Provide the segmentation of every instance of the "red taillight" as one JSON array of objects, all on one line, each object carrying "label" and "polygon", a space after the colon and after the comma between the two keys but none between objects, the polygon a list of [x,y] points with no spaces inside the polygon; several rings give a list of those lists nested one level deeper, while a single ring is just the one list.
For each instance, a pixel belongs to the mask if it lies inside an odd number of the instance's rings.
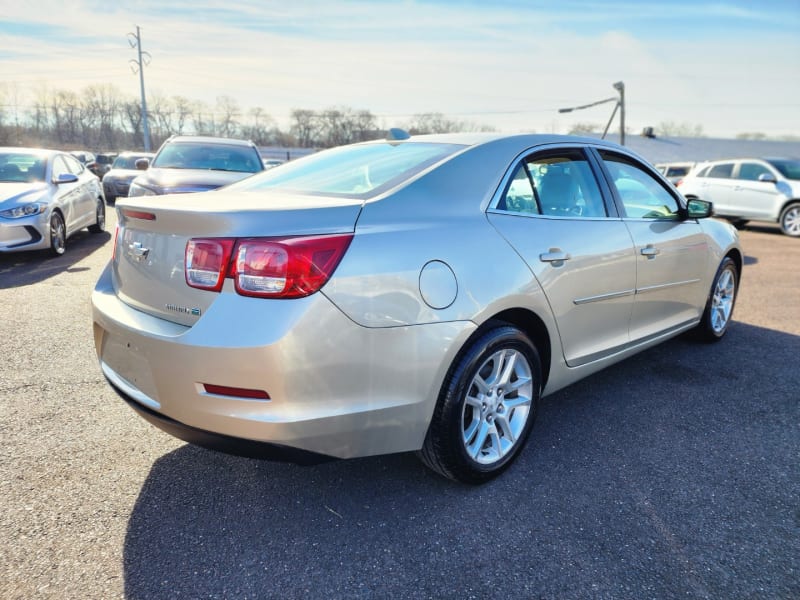
[{"label": "red taillight", "polygon": [[247,296],[267,298],[295,298],[307,296],[319,290],[328,280],[338,265],[353,238],[352,234],[280,238],[246,238],[242,239],[216,238],[192,239],[187,244],[185,254],[185,275],[187,283],[192,287],[214,291],[221,290],[225,276],[232,277],[237,293]]},{"label": "red taillight", "polygon": [[339,263],[352,239],[352,234],[272,239],[242,239],[237,243],[232,270],[236,292],[243,295],[257,297],[294,298],[307,296],[319,290],[328,280]]},{"label": "red taillight", "polygon": [[234,243],[233,239],[212,238],[214,239],[193,239],[188,242],[185,251],[185,278],[188,285],[195,288],[217,291],[221,289],[227,272]]}]

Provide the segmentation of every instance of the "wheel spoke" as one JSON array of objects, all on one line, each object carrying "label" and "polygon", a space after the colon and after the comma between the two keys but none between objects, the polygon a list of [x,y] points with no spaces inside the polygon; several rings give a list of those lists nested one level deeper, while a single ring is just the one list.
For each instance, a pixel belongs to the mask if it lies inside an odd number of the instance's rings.
[{"label": "wheel spoke", "polygon": [[490,432],[491,426],[486,421],[480,422],[479,428],[473,442],[467,446],[467,450],[470,456],[476,460],[477,460],[485,444],[487,438]]},{"label": "wheel spoke", "polygon": [[479,428],[481,422],[479,418],[473,418],[472,422],[464,432],[463,438],[465,443],[469,446],[470,441],[472,440]]},{"label": "wheel spoke", "polygon": [[510,381],[515,370],[518,354],[517,352],[509,351],[505,351],[502,357],[502,362],[506,362],[502,369],[502,373],[499,377],[499,379],[496,383],[500,386],[506,386]]},{"label": "wheel spoke", "polygon": [[504,415],[498,415],[495,420],[495,425],[502,437],[509,443],[509,447],[515,443],[517,439],[515,434],[507,417],[508,413]]},{"label": "wheel spoke", "polygon": [[518,396],[515,398],[508,398],[504,399],[504,405],[508,413],[510,413],[514,410],[518,408],[526,406],[530,406],[531,402],[531,398],[527,396]]}]

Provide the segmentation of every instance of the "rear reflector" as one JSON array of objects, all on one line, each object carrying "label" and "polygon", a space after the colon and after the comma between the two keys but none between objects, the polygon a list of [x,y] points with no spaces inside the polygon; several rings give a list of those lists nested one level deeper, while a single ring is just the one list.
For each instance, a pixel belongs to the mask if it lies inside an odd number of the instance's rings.
[{"label": "rear reflector", "polygon": [[155,214],[143,211],[134,210],[130,209],[120,209],[123,216],[128,218],[153,221],[157,220]]},{"label": "rear reflector", "polygon": [[205,392],[210,394],[235,397],[250,399],[270,400],[270,397],[266,391],[261,390],[240,388],[210,384],[202,384]]}]

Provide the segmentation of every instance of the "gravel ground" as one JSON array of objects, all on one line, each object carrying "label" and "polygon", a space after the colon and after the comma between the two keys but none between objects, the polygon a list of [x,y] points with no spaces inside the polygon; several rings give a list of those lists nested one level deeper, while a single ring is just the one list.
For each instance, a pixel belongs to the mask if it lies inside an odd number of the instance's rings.
[{"label": "gravel ground", "polygon": [[116,397],[99,373],[92,344],[89,293],[111,251],[110,236],[84,233],[70,240],[67,255],[54,260],[41,255],[0,255],[0,336],[4,360],[0,375],[0,598],[489,598],[799,598],[800,582],[800,241],[781,236],[775,228],[752,228],[741,233],[747,259],[735,322],[723,343],[706,346],[681,337],[617,365],[545,399],[529,445],[509,473],[482,487],[459,486],[429,473],[409,454],[335,462],[309,468],[238,458],[190,447],[147,425]]}]

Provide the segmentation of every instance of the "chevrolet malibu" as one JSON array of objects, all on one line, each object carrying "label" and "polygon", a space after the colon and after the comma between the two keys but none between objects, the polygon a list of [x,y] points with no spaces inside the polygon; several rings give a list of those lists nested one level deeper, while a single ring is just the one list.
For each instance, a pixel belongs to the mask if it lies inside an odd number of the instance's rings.
[{"label": "chevrolet malibu", "polygon": [[712,206],[701,200],[686,201],[653,167],[625,148],[603,141],[552,135],[491,136],[472,134],[411,137],[394,130],[386,140],[345,146],[306,157],[218,191],[169,197],[120,199],[113,257],[93,291],[94,338],[102,372],[116,392],[146,420],[182,439],[233,453],[306,461],[416,451],[428,468],[455,480],[477,484],[500,474],[520,453],[534,423],[540,398],[644,349],[689,330],[709,342],[722,338],[730,325],[742,267],[742,252],[733,226],[709,218]]},{"label": "chevrolet malibu", "polygon": [[102,233],[105,228],[105,204],[99,180],[72,155],[58,151],[20,148],[0,148],[0,253],[47,249],[55,256],[65,253],[67,238],[86,226],[91,233]]}]

